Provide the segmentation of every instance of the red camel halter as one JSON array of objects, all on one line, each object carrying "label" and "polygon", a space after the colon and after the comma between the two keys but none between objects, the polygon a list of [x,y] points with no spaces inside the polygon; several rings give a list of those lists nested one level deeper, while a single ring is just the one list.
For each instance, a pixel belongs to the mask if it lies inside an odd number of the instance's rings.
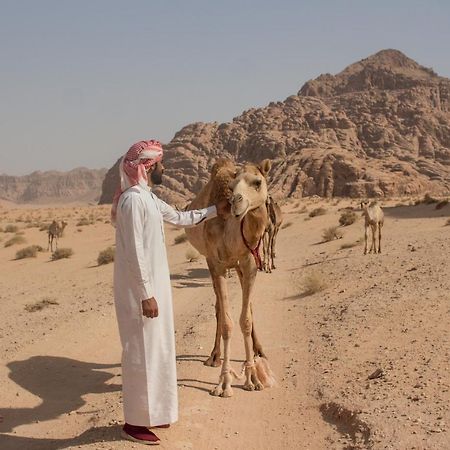
[{"label": "red camel halter", "polygon": [[262,238],[262,235],[259,239],[257,246],[253,249],[250,247],[246,240],[244,236],[243,228],[244,224],[244,218],[241,222],[240,229],[242,238],[246,247],[251,253],[255,261],[257,269],[261,271],[263,270],[263,266],[259,250]]}]

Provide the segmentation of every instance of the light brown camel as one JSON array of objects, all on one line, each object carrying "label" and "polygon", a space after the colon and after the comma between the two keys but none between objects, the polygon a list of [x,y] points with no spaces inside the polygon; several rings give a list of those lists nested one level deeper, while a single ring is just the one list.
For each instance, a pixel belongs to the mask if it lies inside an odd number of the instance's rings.
[{"label": "light brown camel", "polygon": [[277,236],[283,220],[282,212],[280,207],[269,194],[266,204],[269,219],[267,227],[265,231],[263,241],[264,269],[266,273],[271,273],[272,269],[276,269],[274,262],[276,256],[275,249]]},{"label": "light brown camel", "polygon": [[219,159],[213,166],[210,179],[188,208],[198,208],[217,203],[220,199],[228,198],[231,204],[231,213],[226,218],[218,217],[205,222],[194,228],[187,229],[186,233],[190,242],[206,259],[210,272],[216,297],[216,312],[217,324],[214,348],[205,364],[211,366],[219,366],[221,362],[220,357],[220,345],[222,337],[224,345],[224,355],[221,373],[217,387],[211,391],[212,395],[226,397],[232,396],[231,384],[233,376],[237,376],[230,364],[231,335],[233,326],[226,283],[226,269],[234,268],[238,274],[242,291],[242,308],[240,318],[240,325],[244,339],[246,358],[243,368],[246,377],[244,386],[246,390],[260,390],[274,384],[273,376],[255,332],[253,321],[251,295],[258,269],[257,264],[262,268],[262,263],[257,254],[268,220],[265,203],[267,199],[267,187],[266,178],[271,166],[270,160],[263,160],[260,165],[247,164],[238,169],[233,162],[226,159]]},{"label": "light brown camel", "polygon": [[[382,228],[384,224],[384,214],[381,207],[377,201],[370,202],[368,201],[361,202],[361,206],[365,220],[365,243],[364,254],[368,253],[367,249],[368,245],[368,229],[370,225],[372,232],[372,242],[369,253],[375,252],[373,253],[381,253],[381,236]],[[378,229],[378,252],[376,246],[376,235]]]},{"label": "light brown camel", "polygon": [[53,242],[55,239],[55,244],[56,250],[58,247],[58,240],[62,235],[64,230],[68,223],[63,220],[60,224],[56,220],[52,220],[54,221],[50,224],[48,231],[48,243],[47,252],[50,248],[53,253]]}]

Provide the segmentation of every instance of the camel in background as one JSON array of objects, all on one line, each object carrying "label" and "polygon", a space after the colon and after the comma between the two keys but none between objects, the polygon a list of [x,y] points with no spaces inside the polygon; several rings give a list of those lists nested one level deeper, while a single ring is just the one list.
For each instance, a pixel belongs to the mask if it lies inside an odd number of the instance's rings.
[{"label": "camel in background", "polygon": [[[361,206],[365,220],[365,243],[364,254],[367,254],[368,238],[368,229],[370,225],[372,232],[372,243],[370,248],[369,253],[381,253],[381,234],[382,228],[384,224],[384,214],[381,207],[377,201],[370,202],[368,201],[361,202]],[[376,235],[378,229],[378,252],[376,246]]]},{"label": "camel in background", "polygon": [[276,256],[275,249],[277,236],[283,220],[283,215],[280,207],[269,194],[266,204],[269,220],[264,236],[263,241],[264,269],[266,273],[271,273],[272,270],[276,269],[274,262]]},{"label": "camel in background", "polygon": [[214,348],[205,364],[211,366],[220,366],[221,338],[224,344],[224,357],[218,386],[210,392],[214,396],[230,397],[232,393],[231,384],[233,376],[237,377],[230,364],[231,338],[233,326],[226,283],[226,269],[234,268],[238,274],[242,291],[242,308],[240,318],[240,326],[244,338],[246,358],[243,368],[246,377],[244,390],[258,390],[274,385],[274,380],[263,351],[255,332],[253,321],[251,296],[258,268],[262,269],[262,262],[259,253],[260,244],[268,222],[267,210],[265,204],[268,196],[266,178],[272,163],[266,159],[258,165],[248,163],[238,169],[232,161],[222,158],[217,161],[212,168],[210,180],[191,203],[189,209],[202,208],[226,198],[231,202],[231,213],[226,218],[218,217],[186,230],[189,242],[206,258],[216,297],[216,314],[217,324]]},{"label": "camel in background", "polygon": [[55,246],[57,250],[58,247],[58,240],[62,235],[64,230],[68,223],[63,220],[60,224],[56,220],[52,220],[54,221],[50,224],[48,231],[48,243],[47,252],[50,248],[53,253],[53,241],[55,241]]}]

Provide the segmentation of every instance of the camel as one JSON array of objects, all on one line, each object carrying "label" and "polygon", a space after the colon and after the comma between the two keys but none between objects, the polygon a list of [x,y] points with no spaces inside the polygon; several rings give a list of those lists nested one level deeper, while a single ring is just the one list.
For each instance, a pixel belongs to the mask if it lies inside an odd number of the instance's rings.
[{"label": "camel", "polygon": [[209,358],[205,361],[205,365],[217,367],[221,364],[221,338],[224,345],[224,356],[218,385],[210,392],[213,396],[232,397],[231,383],[234,377],[240,378],[231,367],[230,360],[231,339],[233,326],[226,283],[226,270],[234,268],[239,278],[242,292],[242,308],[240,318],[240,326],[244,339],[246,359],[241,371],[245,378],[244,389],[249,391],[261,390],[274,384],[274,379],[261,345],[256,335],[253,321],[251,296],[258,269],[262,269],[262,262],[259,253],[259,247],[268,222],[267,210],[265,204],[268,196],[266,178],[271,166],[270,160],[263,160],[259,165],[246,164],[239,168],[229,160],[221,158],[213,166],[210,180],[191,203],[188,209],[201,208],[227,197],[231,205],[231,212],[226,218],[217,217],[185,231],[189,241],[206,259],[210,273],[216,298],[216,316],[217,324],[214,347]]},{"label": "camel", "polygon": [[281,209],[278,204],[274,201],[270,195],[269,196],[266,205],[268,213],[269,219],[267,227],[265,231],[263,241],[264,269],[266,273],[271,273],[272,270],[276,269],[274,262],[276,255],[275,253],[276,239],[283,220],[283,217]]},{"label": "camel", "polygon": [[60,224],[56,220],[52,220],[54,221],[50,224],[48,231],[48,243],[47,252],[50,248],[53,253],[53,243],[54,239],[55,241],[56,250],[58,247],[58,240],[62,235],[64,230],[68,223],[63,220]]},{"label": "camel", "polygon": [[[370,202],[368,201],[361,202],[361,206],[365,220],[365,243],[364,254],[371,253],[377,253],[376,242],[376,234],[378,229],[378,253],[381,253],[381,234],[382,228],[384,224],[384,214],[381,207],[377,201]],[[372,232],[372,243],[369,252],[367,250],[368,242],[368,229],[370,225]]]}]

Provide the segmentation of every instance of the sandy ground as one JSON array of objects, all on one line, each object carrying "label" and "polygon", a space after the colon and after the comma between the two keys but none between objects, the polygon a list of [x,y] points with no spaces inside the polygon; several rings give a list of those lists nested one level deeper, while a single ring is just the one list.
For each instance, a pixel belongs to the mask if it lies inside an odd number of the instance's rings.
[{"label": "sandy ground", "polygon": [[[254,298],[255,323],[279,386],[259,392],[244,392],[241,381],[236,382],[232,399],[213,398],[208,393],[218,380],[219,369],[202,365],[212,346],[215,328],[213,291],[204,261],[186,262],[187,243],[175,245],[174,238],[183,232],[167,227],[167,239],[174,295],[180,411],[180,421],[160,434],[163,449],[449,449],[449,374],[450,226],[445,225],[450,215],[450,204],[437,211],[434,205],[396,206],[397,202],[386,203],[383,254],[362,256],[363,245],[356,243],[363,235],[363,219],[341,229],[344,238],[322,243],[322,230],[337,223],[343,206],[356,205],[356,201],[321,202],[327,213],[310,219],[307,212],[320,205],[318,201],[306,200],[284,204],[285,221],[278,240],[277,270],[271,274],[259,273]],[[112,294],[112,264],[97,266],[97,255],[114,242],[113,228],[107,222],[109,208],[96,206],[20,208],[4,203],[0,207],[0,228],[12,223],[25,233],[26,244],[3,247],[12,234],[0,232],[0,417],[0,446],[1,450],[126,449],[141,447],[120,439],[121,407],[120,352]],[[14,260],[17,249],[34,243],[46,247],[46,232],[26,227],[33,221],[42,222],[65,218],[69,224],[58,246],[73,248],[72,258],[50,262],[50,252],[38,253],[36,258]],[[242,338],[237,324],[233,337],[233,366],[239,370],[244,353]],[[240,300],[236,275],[229,280],[235,323],[238,324]],[[314,275],[326,283],[326,289],[307,296],[305,292],[307,275]],[[31,313],[25,308],[44,300],[51,304]],[[90,217],[94,224],[75,226],[81,217]],[[353,247],[341,249],[341,245],[355,243]],[[379,377],[368,379],[378,369]]]}]

